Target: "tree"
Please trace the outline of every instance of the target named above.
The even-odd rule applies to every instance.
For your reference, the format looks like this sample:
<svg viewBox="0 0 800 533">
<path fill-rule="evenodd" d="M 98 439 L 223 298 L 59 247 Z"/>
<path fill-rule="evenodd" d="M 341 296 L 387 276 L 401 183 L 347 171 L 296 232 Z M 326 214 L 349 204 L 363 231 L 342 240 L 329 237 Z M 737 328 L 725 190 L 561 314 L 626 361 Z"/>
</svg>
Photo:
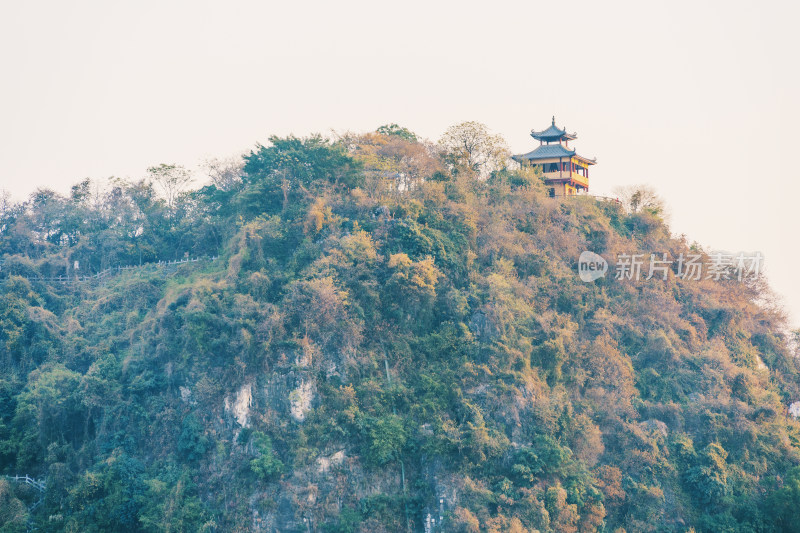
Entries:
<svg viewBox="0 0 800 533">
<path fill-rule="evenodd" d="M 396 415 L 388 415 L 384 417 L 365 420 L 366 437 L 365 441 L 368 442 L 367 456 L 370 461 L 377 465 L 383 465 L 392 460 L 398 459 L 408 437 L 408 433 L 403 423 L 403 419 Z"/>
<path fill-rule="evenodd" d="M 443 152 L 444 158 L 454 173 L 467 172 L 474 173 L 485 179 L 493 172 L 506 166 L 510 153 L 505 141 L 501 135 L 492 135 L 486 125 L 478 122 L 471 121 L 461 123 L 450 127 L 439 140 L 439 144 Z"/>
<path fill-rule="evenodd" d="M 728 492 L 728 467 L 726 461 L 728 453 L 719 443 L 713 442 L 704 448 L 698 456 L 698 461 L 696 465 L 688 470 L 686 476 L 688 481 L 694 486 L 698 500 L 706 504 L 718 504 Z"/>
<path fill-rule="evenodd" d="M 457 507 L 453 512 L 450 521 L 453 531 L 461 533 L 480 533 L 480 523 L 477 517 L 468 509 L 461 507 Z"/>
<path fill-rule="evenodd" d="M 257 431 L 253 433 L 254 443 L 258 456 L 250 461 L 250 469 L 261 479 L 267 481 L 271 480 L 280 475 L 284 469 L 284 465 L 276 455 L 273 449 L 272 442 L 268 435 Z"/>
<path fill-rule="evenodd" d="M 30 211 L 30 218 L 34 231 L 33 238 L 40 243 L 45 245 L 49 243 L 55 245 L 62 243 L 62 238 L 66 237 L 63 230 L 63 224 L 65 216 L 65 207 L 66 201 L 64 197 L 50 189 L 37 189 L 30 197 L 28 203 Z"/>
<path fill-rule="evenodd" d="M 147 169 L 150 178 L 161 190 L 165 198 L 170 218 L 174 216 L 177 200 L 180 194 L 185 191 L 192 180 L 190 172 L 182 166 L 162 163 L 162 164 Z"/>
<path fill-rule="evenodd" d="M 81 375 L 60 364 L 41 366 L 29 375 L 28 387 L 19 397 L 15 419 L 20 426 L 32 426 L 38 430 L 41 445 L 44 449 L 52 441 L 80 442 L 85 435 L 86 407 L 83 403 L 80 393 Z"/>
<path fill-rule="evenodd" d="M 4 220 L 12 210 L 15 205 L 11 199 L 11 196 L 8 190 L 4 189 L 0 189 L 0 221 Z M 1 226 L 0 230 L 2 230 Z"/>
<path fill-rule="evenodd" d="M 368 192 L 373 195 L 385 192 L 397 193 L 412 190 L 435 174 L 444 170 L 441 160 L 431 146 L 425 143 L 418 142 L 413 134 L 394 133 L 381 127 L 378 132 L 355 136 L 349 135 L 342 137 L 353 156 L 361 162 L 368 174 L 372 178 Z"/>
<path fill-rule="evenodd" d="M 26 524 L 28 517 L 28 513 L 25 505 L 20 499 L 15 496 L 13 489 L 6 479 L 0 479 L 0 532 L 22 532 L 27 531 Z"/>
<path fill-rule="evenodd" d="M 395 136 L 410 142 L 417 142 L 418 140 L 417 136 L 410 130 L 395 123 L 381 126 L 375 131 L 378 133 L 385 136 Z"/>
<path fill-rule="evenodd" d="M 391 254 L 387 265 L 391 273 L 385 287 L 389 296 L 388 300 L 401 311 L 399 318 L 414 323 L 418 323 L 431 312 L 431 308 L 436 297 L 436 285 L 442 273 L 436 266 L 432 257 L 428 257 L 416 262 L 412 261 L 405 252 L 397 254 Z"/>
<path fill-rule="evenodd" d="M 324 277 L 294 282 L 289 287 L 285 304 L 287 324 L 298 336 L 307 337 L 324 346 L 334 346 L 351 345 L 360 341 L 361 331 L 360 325 L 348 316 L 348 291 L 340 289 L 333 277 Z"/>
<path fill-rule="evenodd" d="M 363 174 L 360 170 L 360 162 L 351 157 L 343 143 L 330 141 L 317 134 L 306 138 L 269 136 L 270 146 L 259 146 L 244 158 L 243 177 L 244 187 L 239 197 L 240 209 L 255 214 L 266 212 L 285 211 L 294 205 L 296 200 L 302 200 L 316 193 L 321 194 L 325 188 L 355 188 L 363 184 Z"/>
<path fill-rule="evenodd" d="M 135 499 L 142 504 L 138 519 L 140 528 L 136 528 L 145 532 L 174 533 L 216 531 L 216 525 L 208 516 L 202 502 L 196 494 L 196 489 L 187 471 L 182 472 L 177 479 L 170 479 L 175 477 L 175 473 L 169 471 L 158 478 L 145 480 L 146 492 Z"/>
<path fill-rule="evenodd" d="M 767 504 L 770 515 L 778 528 L 778 531 L 785 532 L 796 531 L 800 517 L 800 467 L 795 467 L 786 474 L 781 486 L 769 495 Z"/>
<path fill-rule="evenodd" d="M 191 413 L 184 418 L 177 448 L 179 453 L 189 461 L 192 462 L 199 460 L 205 453 L 210 446 L 209 440 L 203 433 L 203 427 L 200 421 L 194 413 Z"/>
<path fill-rule="evenodd" d="M 271 146 L 259 146 L 245 158 L 244 172 L 251 181 L 266 178 L 277 173 L 293 185 L 309 187 L 316 180 L 327 181 L 334 184 L 343 184 L 350 187 L 356 187 L 360 179 L 356 171 L 359 167 L 349 156 L 343 146 L 332 142 L 316 134 L 306 138 L 290 136 L 283 138 L 272 135 L 269 139 Z"/>
<path fill-rule="evenodd" d="M 619 187 L 614 190 L 625 208 L 630 213 L 635 213 L 646 212 L 655 215 L 662 215 L 664 212 L 664 201 L 656 192 L 653 188 L 647 185 L 632 185 L 634 186 Z"/>
<path fill-rule="evenodd" d="M 204 166 L 207 173 L 213 185 L 218 189 L 224 191 L 228 191 L 237 188 L 241 183 L 244 164 L 244 159 L 238 155 L 225 158 L 215 158 L 205 161 Z"/>
<path fill-rule="evenodd" d="M 567 492 L 562 487 L 557 485 L 548 488 L 545 495 L 545 503 L 546 507 L 554 526 L 554 531 L 558 533 L 575 533 L 578 531 L 577 524 L 580 518 L 577 511 L 577 505 L 567 503 Z"/>
</svg>

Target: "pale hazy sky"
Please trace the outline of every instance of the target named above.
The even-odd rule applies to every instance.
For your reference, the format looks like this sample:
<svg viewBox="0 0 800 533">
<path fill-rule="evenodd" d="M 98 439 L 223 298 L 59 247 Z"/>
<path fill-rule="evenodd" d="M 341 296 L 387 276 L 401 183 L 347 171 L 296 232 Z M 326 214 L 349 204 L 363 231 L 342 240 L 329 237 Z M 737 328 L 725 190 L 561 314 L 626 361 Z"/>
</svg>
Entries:
<svg viewBox="0 0 800 533">
<path fill-rule="evenodd" d="M 621 184 L 652 184 L 669 203 L 673 231 L 716 249 L 763 252 L 770 281 L 794 313 L 793 323 L 800 327 L 800 246 L 796 233 L 800 227 L 800 103 L 798 3 L 788 1 L 550 2 L 324 2 L 98 1 L 0 2 L 0 184 L 19 200 L 39 186 L 63 191 L 82 177 L 142 176 L 147 166 L 167 161 L 194 167 L 204 158 L 242 152 L 270 135 L 369 129 L 394 121 L 432 140 L 457 121 L 478 120 L 504 136 L 517 154 L 534 147 L 529 129 L 547 127 L 551 117 L 580 135 L 575 144 L 581 154 L 599 159 L 591 174 L 593 192 L 606 192 Z"/>
</svg>

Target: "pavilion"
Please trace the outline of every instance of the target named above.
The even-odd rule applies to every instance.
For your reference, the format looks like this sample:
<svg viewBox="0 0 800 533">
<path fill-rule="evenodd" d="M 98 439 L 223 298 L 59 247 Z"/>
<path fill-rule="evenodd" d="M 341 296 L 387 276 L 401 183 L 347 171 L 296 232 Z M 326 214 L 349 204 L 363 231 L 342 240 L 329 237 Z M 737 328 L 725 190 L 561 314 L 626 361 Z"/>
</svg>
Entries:
<svg viewBox="0 0 800 533">
<path fill-rule="evenodd" d="M 539 146 L 529 153 L 513 156 L 514 160 L 525 166 L 538 167 L 542 173 L 550 196 L 566 196 L 588 191 L 589 185 L 589 166 L 596 164 L 596 159 L 591 159 L 578 155 L 574 149 L 570 149 L 568 142 L 577 138 L 576 133 L 568 134 L 565 129 L 557 128 L 554 116 L 551 125 L 546 129 L 542 131 L 532 130 L 531 136 L 540 142 Z"/>
</svg>

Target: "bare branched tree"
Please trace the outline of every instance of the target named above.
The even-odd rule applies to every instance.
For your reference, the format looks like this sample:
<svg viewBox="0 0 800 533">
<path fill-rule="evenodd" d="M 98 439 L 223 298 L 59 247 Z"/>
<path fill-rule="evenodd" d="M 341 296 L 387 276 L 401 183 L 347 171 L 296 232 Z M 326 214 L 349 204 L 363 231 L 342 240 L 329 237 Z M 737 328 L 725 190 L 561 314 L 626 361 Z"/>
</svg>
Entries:
<svg viewBox="0 0 800 533">
<path fill-rule="evenodd" d="M 510 152 L 503 137 L 491 134 L 487 126 L 481 123 L 472 121 L 460 123 L 449 128 L 439 141 L 439 145 L 442 149 L 444 158 L 454 172 L 475 172 L 479 177 L 486 178 L 492 172 L 506 167 L 510 156 Z"/>
<path fill-rule="evenodd" d="M 653 188 L 647 185 L 634 185 L 630 186 L 618 187 L 613 190 L 628 213 L 633 213 L 646 212 L 664 217 L 665 213 L 665 205 L 663 200 L 656 192 Z"/>
<path fill-rule="evenodd" d="M 203 166 L 213 185 L 218 189 L 226 191 L 236 188 L 241 183 L 244 160 L 241 155 L 234 155 L 229 157 L 208 159 L 204 162 Z"/>
<path fill-rule="evenodd" d="M 4 217 L 8 213 L 9 213 L 13 205 L 14 205 L 11 199 L 11 195 L 9 191 L 5 189 L 0 189 L 0 218 Z"/>
<path fill-rule="evenodd" d="M 165 198 L 170 216 L 174 213 L 177 198 L 185 190 L 192 180 L 191 174 L 185 167 L 178 165 L 161 163 L 160 165 L 148 168 L 148 175 L 161 191 Z"/>
</svg>

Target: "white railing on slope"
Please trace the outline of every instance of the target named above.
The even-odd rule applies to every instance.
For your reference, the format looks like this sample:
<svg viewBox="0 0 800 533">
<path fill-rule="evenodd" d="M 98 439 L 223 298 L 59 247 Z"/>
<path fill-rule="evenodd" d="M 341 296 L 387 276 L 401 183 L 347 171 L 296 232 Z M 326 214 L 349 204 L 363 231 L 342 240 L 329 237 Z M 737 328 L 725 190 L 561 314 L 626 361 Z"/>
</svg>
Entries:
<svg viewBox="0 0 800 533">
<path fill-rule="evenodd" d="M 105 269 L 95 274 L 89 275 L 64 275 L 48 277 L 42 276 L 32 276 L 18 275 L 30 281 L 69 283 L 75 282 L 99 280 L 105 279 L 111 275 L 124 271 L 131 270 L 153 266 L 176 266 L 180 264 L 204 261 L 214 262 L 219 256 L 203 256 L 201 257 L 143 263 L 139 265 L 120 265 Z M 13 275 L 2 268 L 3 261 L 0 261 L 0 277 Z"/>
<path fill-rule="evenodd" d="M 29 477 L 27 474 L 23 476 L 15 475 L 14 476 L 8 475 L 2 476 L 6 479 L 21 483 L 24 483 L 32 486 L 41 492 L 44 492 L 46 489 L 46 479 L 39 479 L 39 480 Z"/>
</svg>

